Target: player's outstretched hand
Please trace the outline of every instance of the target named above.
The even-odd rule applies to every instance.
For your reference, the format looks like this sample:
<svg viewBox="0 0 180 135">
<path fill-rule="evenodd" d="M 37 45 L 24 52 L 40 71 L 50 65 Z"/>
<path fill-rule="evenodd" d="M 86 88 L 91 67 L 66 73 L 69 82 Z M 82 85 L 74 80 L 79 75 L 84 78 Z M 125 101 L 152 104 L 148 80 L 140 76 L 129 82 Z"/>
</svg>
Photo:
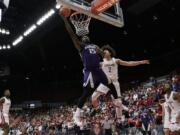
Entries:
<svg viewBox="0 0 180 135">
<path fill-rule="evenodd" d="M 148 60 L 143 60 L 142 59 L 141 64 L 150 64 L 150 61 Z"/>
</svg>

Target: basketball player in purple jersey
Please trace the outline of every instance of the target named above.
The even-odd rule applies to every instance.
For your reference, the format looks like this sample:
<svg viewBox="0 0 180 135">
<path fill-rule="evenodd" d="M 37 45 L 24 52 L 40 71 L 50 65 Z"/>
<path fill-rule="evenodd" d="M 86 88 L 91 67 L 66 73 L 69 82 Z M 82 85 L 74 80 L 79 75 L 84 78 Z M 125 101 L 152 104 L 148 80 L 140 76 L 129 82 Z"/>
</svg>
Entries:
<svg viewBox="0 0 180 135">
<path fill-rule="evenodd" d="M 80 113 L 83 106 L 86 101 L 87 97 L 91 96 L 95 89 L 100 90 L 109 91 L 109 88 L 107 87 L 108 83 L 108 80 L 105 74 L 101 68 L 100 65 L 100 58 L 101 58 L 100 54 L 103 54 L 103 52 L 98 46 L 91 43 L 89 37 L 87 36 L 83 36 L 81 40 L 81 42 L 75 34 L 68 21 L 66 18 L 62 17 L 65 23 L 65 26 L 76 48 L 79 52 L 82 59 L 83 64 L 84 68 L 84 76 L 83 93 L 79 100 L 78 105 L 78 107 L 74 115 L 74 120 L 77 125 L 79 125 L 81 124 L 80 119 Z"/>
</svg>

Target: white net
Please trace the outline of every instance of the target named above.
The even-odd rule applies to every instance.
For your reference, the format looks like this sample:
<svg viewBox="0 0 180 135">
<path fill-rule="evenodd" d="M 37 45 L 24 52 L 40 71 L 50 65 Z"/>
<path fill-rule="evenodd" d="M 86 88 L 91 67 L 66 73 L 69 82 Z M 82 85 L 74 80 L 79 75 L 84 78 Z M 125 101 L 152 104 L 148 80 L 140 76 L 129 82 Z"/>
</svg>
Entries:
<svg viewBox="0 0 180 135">
<path fill-rule="evenodd" d="M 89 34 L 89 26 L 91 19 L 91 17 L 81 13 L 77 12 L 73 13 L 70 17 L 70 19 L 76 30 L 76 34 L 79 36 L 84 36 L 88 34 Z"/>
</svg>

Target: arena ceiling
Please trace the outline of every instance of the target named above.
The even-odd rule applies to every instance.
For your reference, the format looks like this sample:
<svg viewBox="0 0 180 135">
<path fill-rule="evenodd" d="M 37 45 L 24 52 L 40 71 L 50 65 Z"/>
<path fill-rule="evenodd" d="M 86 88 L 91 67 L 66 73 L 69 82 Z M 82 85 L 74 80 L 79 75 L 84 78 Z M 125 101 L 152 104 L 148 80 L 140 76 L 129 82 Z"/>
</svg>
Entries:
<svg viewBox="0 0 180 135">
<path fill-rule="evenodd" d="M 137 79 L 147 79 L 148 76 L 153 75 L 163 75 L 180 66 L 180 47 L 179 43 L 180 27 L 179 15 L 180 4 L 179 0 L 122 0 L 122 7 L 124 11 L 125 21 L 125 27 L 120 29 L 96 20 L 93 20 L 90 26 L 90 37 L 93 42 L 101 46 L 105 44 L 109 44 L 115 48 L 119 57 L 125 60 L 131 60 L 150 59 L 152 64 L 149 66 L 142 66 L 134 68 L 128 68 L 120 67 L 121 82 L 131 81 Z M 0 61 L 2 69 L 8 67 L 10 75 L 1 75 L 1 88 L 9 87 L 15 91 L 22 91 L 15 94 L 20 96 L 22 100 L 28 99 L 37 99 L 41 98 L 44 100 L 50 99 L 51 100 L 66 97 L 67 91 L 75 90 L 78 91 L 68 98 L 68 99 L 78 96 L 81 91 L 82 64 L 78 54 L 73 45 L 65 29 L 62 21 L 58 14 L 56 14 L 35 31 L 16 47 L 13 47 L 9 50 L 0 50 Z M 14 40 L 48 10 L 55 7 L 55 0 L 11 0 L 10 6 L 4 16 L 3 21 L 0 26 L 9 29 L 11 34 L 6 36 L 0 35 L 0 44 L 12 44 L 13 40 Z M 42 95 L 46 90 L 46 95 L 51 94 L 55 96 L 48 97 Z M 57 91 L 61 91 L 63 96 L 57 95 Z M 23 97 L 24 93 L 28 93 L 27 96 Z"/>
</svg>

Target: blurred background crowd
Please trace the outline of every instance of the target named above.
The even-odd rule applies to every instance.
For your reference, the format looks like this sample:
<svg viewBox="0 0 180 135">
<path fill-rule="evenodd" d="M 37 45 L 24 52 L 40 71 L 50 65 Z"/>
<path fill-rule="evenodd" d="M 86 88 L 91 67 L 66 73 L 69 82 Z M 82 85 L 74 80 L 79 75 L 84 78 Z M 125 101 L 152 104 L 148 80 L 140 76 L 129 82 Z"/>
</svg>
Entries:
<svg viewBox="0 0 180 135">
<path fill-rule="evenodd" d="M 81 119 L 83 124 L 79 127 L 74 124 L 73 119 L 73 113 L 75 112 L 76 106 L 74 105 L 63 105 L 56 108 L 41 108 L 30 110 L 12 111 L 10 118 L 11 127 L 10 134 L 13 135 L 19 135 L 23 134 L 34 135 L 85 135 L 99 133 L 103 135 L 144 135 L 163 135 L 163 128 L 162 107 L 161 105 L 164 101 L 164 94 L 168 91 L 173 90 L 174 85 L 170 78 L 165 78 L 158 82 L 155 78 L 151 78 L 149 82 L 144 83 L 139 86 L 135 87 L 130 90 L 123 92 L 122 97 L 123 104 L 127 107 L 123 112 L 123 117 L 120 119 L 115 119 L 115 110 L 111 101 L 110 96 L 102 97 L 99 100 L 101 108 L 101 111 L 93 116 L 91 116 L 91 105 L 90 101 L 86 103 L 83 110 Z"/>
</svg>

